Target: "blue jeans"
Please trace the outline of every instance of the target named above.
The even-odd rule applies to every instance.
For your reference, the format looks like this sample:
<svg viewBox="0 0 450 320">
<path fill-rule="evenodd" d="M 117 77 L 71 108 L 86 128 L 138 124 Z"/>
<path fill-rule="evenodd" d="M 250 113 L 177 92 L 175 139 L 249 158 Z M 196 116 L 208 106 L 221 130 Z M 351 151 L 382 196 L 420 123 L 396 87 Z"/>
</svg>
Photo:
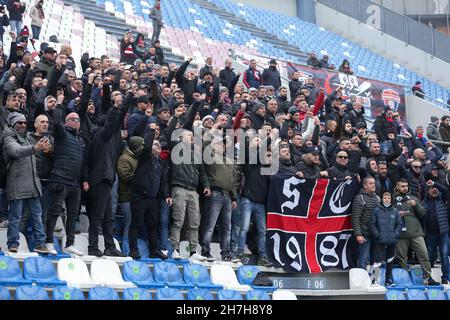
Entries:
<svg viewBox="0 0 450 320">
<path fill-rule="evenodd" d="M 123 236 L 124 238 L 128 238 L 128 234 L 131 222 L 131 209 L 130 202 L 125 202 L 127 203 L 120 203 L 120 206 L 121 212 L 123 216 Z"/>
<path fill-rule="evenodd" d="M 237 254 L 238 247 L 239 237 L 241 226 L 241 220 L 242 216 L 241 211 L 241 198 L 239 195 L 237 198 L 237 206 L 233 211 L 232 209 L 231 222 L 231 248 L 230 248 L 233 255 Z"/>
<path fill-rule="evenodd" d="M 257 203 L 252 201 L 245 197 L 242 197 L 241 200 L 241 228 L 239 237 L 238 248 L 238 253 L 243 254 L 246 241 L 247 233 L 249 229 L 250 221 L 252 214 L 256 215 L 254 221 L 256 225 L 258 240 L 258 246 L 259 258 L 267 258 L 266 253 L 266 212 L 264 204 Z"/>
<path fill-rule="evenodd" d="M 163 198 L 160 202 L 159 221 L 159 249 L 162 250 L 169 250 L 169 235 L 170 219 L 172 212 L 171 213 L 172 210 L 170 206 L 166 203 L 164 199 Z"/>
<path fill-rule="evenodd" d="M 437 258 L 437 249 L 439 246 L 439 253 L 442 261 L 441 262 L 442 280 L 449 280 L 449 269 L 448 246 L 448 234 L 440 235 L 426 234 L 425 240 L 430 261 L 432 269 Z"/>
<path fill-rule="evenodd" d="M 39 40 L 40 33 L 41 31 L 41 27 L 35 25 L 31 25 L 32 33 L 32 39 L 37 40 Z"/>
<path fill-rule="evenodd" d="M 230 255 L 231 220 L 232 211 L 231 206 L 231 200 L 229 195 L 218 191 L 213 191 L 210 197 L 206 199 L 206 215 L 204 225 L 202 228 L 202 240 L 201 238 L 202 255 L 210 254 L 210 246 L 211 240 L 219 215 L 221 216 L 221 228 L 220 237 L 221 245 L 220 243 L 221 251 L 221 256 L 225 257 Z"/>
<path fill-rule="evenodd" d="M 18 38 L 22 28 L 23 22 L 21 21 L 14 20 L 10 20 L 10 24 L 11 32 L 15 32 Z"/>
<path fill-rule="evenodd" d="M 51 194 L 48 185 L 42 185 L 41 189 L 42 191 L 42 195 L 39 199 L 41 205 L 42 215 L 42 220 L 44 227 L 46 226 L 47 214 L 50 207 L 51 201 Z M 30 217 L 30 210 L 26 207 L 23 212 L 19 231 L 24 234 L 28 239 L 31 234 L 33 225 Z"/>
<path fill-rule="evenodd" d="M 367 240 L 362 244 L 358 244 L 358 260 L 359 268 L 366 269 L 367 265 L 370 265 L 371 244 L 371 240 L 366 236 L 363 237 Z"/>
<path fill-rule="evenodd" d="M 40 203 L 39 198 L 27 198 L 29 199 L 14 200 L 9 202 L 9 224 L 7 234 L 8 239 L 7 244 L 8 248 L 15 246 L 19 247 L 19 228 L 23 211 L 25 207 L 28 207 L 30 211 L 33 223 L 34 241 L 34 248 L 45 244 L 45 238 L 46 238 L 42 221 L 42 212 Z"/>
</svg>

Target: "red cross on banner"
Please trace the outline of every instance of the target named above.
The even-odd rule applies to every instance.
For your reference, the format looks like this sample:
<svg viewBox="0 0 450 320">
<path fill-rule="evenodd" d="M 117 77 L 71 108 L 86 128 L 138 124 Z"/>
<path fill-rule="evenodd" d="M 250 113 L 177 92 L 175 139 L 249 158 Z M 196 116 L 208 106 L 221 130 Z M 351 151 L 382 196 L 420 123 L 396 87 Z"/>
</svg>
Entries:
<svg viewBox="0 0 450 320">
<path fill-rule="evenodd" d="M 304 237 L 304 245 L 298 245 L 299 249 L 304 251 L 304 256 L 310 272 L 314 273 L 324 271 L 323 265 L 319 261 L 318 252 L 332 250 L 322 246 L 321 250 L 318 250 L 319 242 L 318 236 L 326 234 L 338 234 L 352 229 L 351 220 L 348 209 L 341 213 L 337 214 L 324 214 L 331 210 L 328 206 L 330 199 L 335 199 L 334 195 L 347 186 L 342 182 L 339 186 L 334 182 L 330 188 L 330 180 L 323 179 L 315 180 L 315 184 L 303 185 L 298 184 L 298 187 L 313 187 L 310 197 L 306 195 L 299 197 L 299 201 L 303 201 L 306 215 L 300 215 L 301 211 L 294 214 L 269 211 L 267 217 L 267 229 L 272 232 L 281 231 L 283 235 L 293 236 L 299 238 Z M 352 190 L 349 189 L 346 198 L 352 199 Z M 337 247 L 337 242 L 341 239 L 338 235 L 335 240 L 336 244 L 333 250 Z M 279 245 L 280 250 L 289 251 L 289 248 L 283 249 L 283 245 Z M 336 198 L 340 205 L 344 197 Z M 278 253 L 277 257 L 282 260 L 283 254 Z M 348 240 L 351 235 L 347 235 L 344 239 Z M 274 208 L 269 205 L 269 210 Z M 301 239 L 297 243 L 302 244 Z M 289 247 L 289 240 L 286 246 Z M 305 203 L 308 199 L 309 203 Z"/>
</svg>

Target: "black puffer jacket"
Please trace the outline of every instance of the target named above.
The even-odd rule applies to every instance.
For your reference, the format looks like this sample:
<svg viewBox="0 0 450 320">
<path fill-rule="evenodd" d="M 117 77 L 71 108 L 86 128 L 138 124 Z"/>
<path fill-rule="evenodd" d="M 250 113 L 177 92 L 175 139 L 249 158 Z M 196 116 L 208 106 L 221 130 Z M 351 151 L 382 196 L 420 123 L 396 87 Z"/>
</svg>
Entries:
<svg viewBox="0 0 450 320">
<path fill-rule="evenodd" d="M 74 186 L 80 185 L 82 182 L 87 181 L 87 173 L 83 166 L 85 158 L 85 148 L 86 148 L 84 140 L 72 129 L 63 127 L 60 123 L 55 123 L 54 130 L 54 142 L 55 140 L 54 150 L 55 158 L 52 173 L 50 178 L 51 182 L 56 182 Z"/>
<path fill-rule="evenodd" d="M 370 232 L 373 238 L 377 244 L 386 244 L 391 245 L 396 243 L 400 235 L 402 230 L 403 224 L 401 217 L 398 210 L 392 205 L 386 208 L 382 205 L 374 209 L 373 213 L 369 222 Z"/>
<path fill-rule="evenodd" d="M 366 237 L 370 235 L 369 228 L 369 223 L 372 215 L 375 208 L 379 206 L 380 198 L 374 193 L 369 195 L 365 190 L 361 190 L 359 194 L 353 199 L 352 208 L 352 221 L 353 231 L 355 236 L 364 236 Z"/>
</svg>

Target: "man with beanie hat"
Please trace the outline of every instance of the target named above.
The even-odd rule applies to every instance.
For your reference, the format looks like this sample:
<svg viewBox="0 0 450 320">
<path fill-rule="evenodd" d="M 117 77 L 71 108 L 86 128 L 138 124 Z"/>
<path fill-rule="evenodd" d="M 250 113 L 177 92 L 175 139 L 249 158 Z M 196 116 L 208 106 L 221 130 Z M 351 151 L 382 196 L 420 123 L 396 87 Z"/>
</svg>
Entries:
<svg viewBox="0 0 450 320">
<path fill-rule="evenodd" d="M 432 116 L 431 119 L 431 121 L 427 128 L 427 138 L 430 140 L 443 140 L 441 135 L 439 131 L 439 122 L 440 122 L 438 117 Z"/>
<path fill-rule="evenodd" d="M 121 211 L 124 217 L 124 230 L 123 234 L 124 238 L 128 238 L 128 233 L 131 221 L 131 209 L 130 205 L 131 189 L 131 184 L 138 162 L 138 158 L 144 147 L 144 138 L 135 135 L 128 140 L 128 147 L 125 148 L 117 163 L 117 171 L 119 178 L 119 202 Z"/>
<path fill-rule="evenodd" d="M 85 151 L 85 141 L 79 136 L 80 120 L 78 113 L 70 113 L 65 120 L 65 125 L 63 126 L 60 119 L 55 119 L 54 130 L 54 141 L 55 155 L 53 169 L 50 179 L 49 189 L 51 194 L 51 202 L 46 223 L 46 232 L 47 236 L 46 245 L 51 254 L 56 255 L 57 252 L 53 244 L 53 236 L 57 220 L 62 211 L 63 205 L 65 202 L 67 212 L 66 229 L 66 247 L 62 250 L 66 253 L 80 256 L 84 254 L 74 247 L 76 225 L 78 218 L 81 199 L 81 187 L 86 192 L 89 188 L 87 173 L 87 167 Z"/>
<path fill-rule="evenodd" d="M 6 184 L 7 196 L 9 203 L 9 222 L 7 234 L 8 240 L 7 242 L 8 250 L 13 253 L 17 253 L 19 245 L 19 228 L 23 210 L 25 206 L 29 207 L 33 224 L 35 252 L 47 254 L 49 253 L 45 246 L 45 235 L 42 220 L 42 212 L 39 197 L 41 197 L 41 184 L 37 173 L 35 153 L 45 149 L 51 148 L 48 138 L 42 138 L 34 145 L 31 144 L 27 134 L 27 121 L 24 115 L 13 111 L 8 117 L 8 122 L 9 126 L 3 131 L 3 155 L 7 170 Z"/>
<path fill-rule="evenodd" d="M 281 85 L 281 80 L 279 71 L 277 69 L 277 63 L 275 59 L 271 59 L 269 63 L 269 68 L 264 69 L 262 76 L 262 84 L 266 85 L 266 86 L 270 85 L 274 87 L 276 91 L 277 90 L 278 90 Z"/>
</svg>

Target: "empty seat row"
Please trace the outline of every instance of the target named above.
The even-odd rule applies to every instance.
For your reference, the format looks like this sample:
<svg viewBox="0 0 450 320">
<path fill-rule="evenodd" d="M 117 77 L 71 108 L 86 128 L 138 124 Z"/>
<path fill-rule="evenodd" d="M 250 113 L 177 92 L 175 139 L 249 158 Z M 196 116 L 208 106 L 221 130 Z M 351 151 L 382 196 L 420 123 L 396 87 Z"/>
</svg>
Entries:
<svg viewBox="0 0 450 320">
<path fill-rule="evenodd" d="M 276 287 L 254 286 L 253 281 L 260 271 L 258 267 L 252 266 L 241 266 L 236 274 L 231 266 L 218 264 L 211 267 L 211 277 L 205 266 L 198 264 L 188 264 L 184 266 L 182 274 L 177 264 L 163 261 L 155 263 L 153 273 L 145 262 L 137 261 L 128 261 L 124 263 L 122 273 L 118 264 L 112 260 L 104 259 L 93 260 L 89 273 L 86 263 L 82 259 L 66 258 L 60 259 L 57 264 L 57 271 L 49 259 L 42 257 L 29 257 L 24 260 L 23 275 L 17 260 L 8 256 L 0 256 L 0 285 L 11 286 L 16 286 L 33 283 L 41 286 L 50 287 L 68 285 L 83 288 L 89 288 L 101 285 L 117 288 L 127 288 L 137 286 L 143 288 L 159 288 L 167 286 L 179 289 L 188 289 L 197 288 L 214 290 L 227 289 L 245 292 L 254 289 L 269 291 L 274 291 Z"/>
<path fill-rule="evenodd" d="M 158 288 L 155 293 L 156 300 L 225 300 L 243 300 L 243 296 L 239 292 L 232 290 L 219 290 L 215 298 L 212 292 L 206 289 L 190 289 L 187 293 L 186 297 L 180 290 L 173 288 Z M 35 285 L 21 285 L 16 288 L 15 293 L 15 300 L 50 300 L 49 294 L 43 287 Z M 85 294 L 78 288 L 63 286 L 53 288 L 52 293 L 53 300 L 85 300 Z M 89 290 L 88 295 L 88 300 L 120 300 L 119 294 L 114 289 L 107 287 L 94 287 Z M 142 288 L 128 288 L 123 291 L 122 300 L 153 300 L 152 293 Z M 252 290 L 245 294 L 245 300 L 270 300 L 269 296 L 265 291 L 259 290 Z M 11 293 L 4 287 L 0 287 L 0 300 L 11 300 Z"/>
<path fill-rule="evenodd" d="M 425 288 L 403 288 L 391 287 L 387 289 L 385 296 L 385 300 L 450 300 L 450 292 L 439 287 L 435 288 L 431 287 Z"/>
</svg>

